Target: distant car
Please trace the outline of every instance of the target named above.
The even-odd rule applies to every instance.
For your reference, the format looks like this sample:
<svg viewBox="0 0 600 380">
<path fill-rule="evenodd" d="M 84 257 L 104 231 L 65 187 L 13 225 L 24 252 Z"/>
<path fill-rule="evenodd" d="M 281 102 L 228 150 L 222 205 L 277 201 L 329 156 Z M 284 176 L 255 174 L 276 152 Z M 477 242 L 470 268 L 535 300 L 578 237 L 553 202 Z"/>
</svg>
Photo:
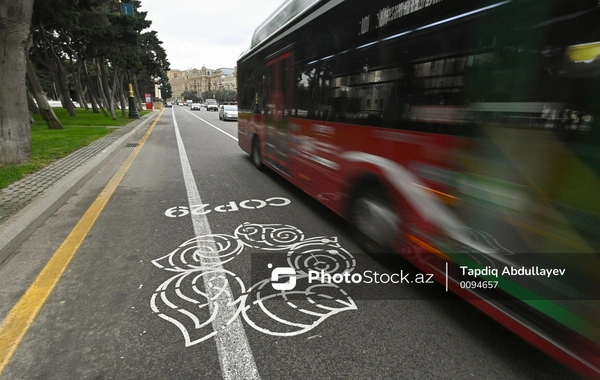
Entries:
<svg viewBox="0 0 600 380">
<path fill-rule="evenodd" d="M 218 104 L 216 100 L 214 99 L 207 99 L 206 102 L 206 107 L 207 111 L 218 111 Z"/>
<path fill-rule="evenodd" d="M 228 120 L 237 120 L 238 118 L 238 107 L 235 105 L 224 105 L 220 107 L 219 114 L 219 118 L 225 121 Z"/>
<path fill-rule="evenodd" d="M 191 110 L 201 110 L 201 106 L 200 103 L 192 103 L 191 106 Z"/>
<path fill-rule="evenodd" d="M 167 109 L 168 108 L 174 107 L 173 106 L 172 102 L 167 102 L 166 105 Z"/>
</svg>

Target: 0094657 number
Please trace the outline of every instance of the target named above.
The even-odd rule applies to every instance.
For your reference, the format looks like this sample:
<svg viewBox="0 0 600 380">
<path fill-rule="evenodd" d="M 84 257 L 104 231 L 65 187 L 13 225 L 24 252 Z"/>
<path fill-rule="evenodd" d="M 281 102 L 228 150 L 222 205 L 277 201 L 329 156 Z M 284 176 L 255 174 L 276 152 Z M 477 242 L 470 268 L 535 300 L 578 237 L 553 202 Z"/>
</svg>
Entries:
<svg viewBox="0 0 600 380">
<path fill-rule="evenodd" d="M 494 289 L 498 286 L 498 281 L 461 281 L 459 286 L 463 289 Z"/>
</svg>

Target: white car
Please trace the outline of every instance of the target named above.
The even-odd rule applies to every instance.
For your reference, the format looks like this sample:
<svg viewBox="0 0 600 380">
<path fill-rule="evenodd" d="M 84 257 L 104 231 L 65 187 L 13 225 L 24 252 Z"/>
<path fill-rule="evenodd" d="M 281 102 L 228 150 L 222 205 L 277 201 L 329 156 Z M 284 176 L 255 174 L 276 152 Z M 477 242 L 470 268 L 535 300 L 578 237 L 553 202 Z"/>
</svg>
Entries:
<svg viewBox="0 0 600 380">
<path fill-rule="evenodd" d="M 238 118 L 238 107 L 235 105 L 224 105 L 220 107 L 219 114 L 219 118 L 225 121 L 228 120 L 237 120 Z"/>
<path fill-rule="evenodd" d="M 201 106 L 200 103 L 192 103 L 191 108 L 191 110 L 201 110 Z"/>
<path fill-rule="evenodd" d="M 218 102 L 215 100 L 217 99 L 207 99 L 205 102 L 207 111 L 212 111 L 210 110 L 218 111 Z"/>
</svg>

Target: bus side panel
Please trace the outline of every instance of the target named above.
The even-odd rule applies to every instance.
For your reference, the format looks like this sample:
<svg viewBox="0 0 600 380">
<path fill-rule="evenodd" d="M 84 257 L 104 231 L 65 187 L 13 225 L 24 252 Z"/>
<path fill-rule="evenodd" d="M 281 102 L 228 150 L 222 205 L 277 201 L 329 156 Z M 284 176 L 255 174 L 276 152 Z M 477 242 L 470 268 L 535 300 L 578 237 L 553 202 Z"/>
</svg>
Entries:
<svg viewBox="0 0 600 380">
<path fill-rule="evenodd" d="M 253 132 L 253 128 L 251 124 L 251 114 L 244 114 L 240 113 L 238 120 L 238 144 L 242 150 L 251 155 L 251 140 Z"/>
</svg>

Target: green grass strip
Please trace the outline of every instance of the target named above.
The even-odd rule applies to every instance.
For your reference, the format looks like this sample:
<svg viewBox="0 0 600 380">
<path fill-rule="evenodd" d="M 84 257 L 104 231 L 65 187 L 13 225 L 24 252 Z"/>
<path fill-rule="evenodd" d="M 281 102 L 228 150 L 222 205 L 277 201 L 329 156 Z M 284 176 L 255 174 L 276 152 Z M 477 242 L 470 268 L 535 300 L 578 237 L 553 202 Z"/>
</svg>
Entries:
<svg viewBox="0 0 600 380">
<path fill-rule="evenodd" d="M 13 183 L 47 166 L 53 162 L 66 156 L 86 146 L 112 132 L 115 128 L 122 127 L 133 120 L 121 116 L 121 111 L 117 112 L 117 121 L 100 113 L 95 115 L 91 110 L 87 111 L 82 108 L 76 109 L 77 116 L 71 117 L 63 108 L 53 108 L 59 120 L 63 123 L 64 129 L 60 130 L 49 130 L 40 115 L 33 115 L 36 122 L 31 128 L 31 135 L 32 149 L 31 160 L 27 163 L 15 165 L 0 167 L 0 189 L 4 188 Z M 140 111 L 140 117 L 152 111 Z"/>
</svg>

